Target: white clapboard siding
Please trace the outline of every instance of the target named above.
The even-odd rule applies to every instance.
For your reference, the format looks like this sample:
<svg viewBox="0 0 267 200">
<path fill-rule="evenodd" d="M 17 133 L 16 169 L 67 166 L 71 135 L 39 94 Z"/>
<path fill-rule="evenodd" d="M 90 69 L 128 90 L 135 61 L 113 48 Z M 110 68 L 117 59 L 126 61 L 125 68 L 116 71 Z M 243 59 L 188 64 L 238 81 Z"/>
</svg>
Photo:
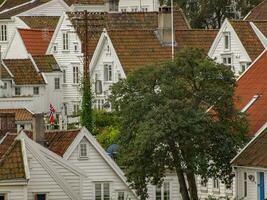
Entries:
<svg viewBox="0 0 267 200">
<path fill-rule="evenodd" d="M 0 189 L 0 193 L 7 193 L 8 197 L 8 199 L 15 200 L 26 200 L 27 198 L 27 193 L 26 186 L 1 186 Z"/>
<path fill-rule="evenodd" d="M 229 21 L 226 19 L 222 26 L 220 31 L 217 36 L 214 42 L 218 42 L 211 48 L 215 48 L 213 50 L 211 49 L 209 56 L 214 59 L 215 59 L 216 62 L 221 63 L 223 62 L 222 57 L 222 55 L 229 54 L 233 55 L 232 56 L 232 60 L 234 68 L 235 66 L 235 71 L 236 75 L 239 75 L 239 72 L 242 71 L 241 65 L 240 62 L 251 62 L 251 60 L 239 39 L 236 33 L 232 27 Z M 224 46 L 224 36 L 223 32 L 229 32 L 230 34 L 230 49 L 229 51 L 225 51 Z"/>
<path fill-rule="evenodd" d="M 30 159 L 29 163 L 30 167 L 30 179 L 28 183 L 27 189 L 28 193 L 28 200 L 34 200 L 34 194 L 37 193 L 47 193 L 49 198 L 49 199 L 58 200 L 70 200 L 70 199 L 56 182 L 55 180 L 46 170 L 39 162 L 31 153 L 27 147 L 27 155 Z"/>
<path fill-rule="evenodd" d="M 84 138 L 81 142 L 85 142 L 88 144 L 89 150 L 89 159 L 87 160 L 80 160 L 79 158 L 78 151 L 78 147 L 76 147 L 76 148 L 71 155 L 68 160 L 74 165 L 78 166 L 81 169 L 86 172 L 88 178 L 84 178 L 83 183 L 83 188 L 82 199 L 94 199 L 94 183 L 97 181 L 105 182 L 109 182 L 110 183 L 110 187 L 112 199 L 116 199 L 116 191 L 125 191 L 129 196 L 132 200 L 136 199 L 131 193 L 129 189 L 103 158 L 91 144 L 88 140 Z"/>
<path fill-rule="evenodd" d="M 18 16 L 61 16 L 65 11 L 69 11 L 71 10 L 69 6 L 61 0 L 52 0 L 52 1 L 27 11 L 19 14 Z"/>
</svg>

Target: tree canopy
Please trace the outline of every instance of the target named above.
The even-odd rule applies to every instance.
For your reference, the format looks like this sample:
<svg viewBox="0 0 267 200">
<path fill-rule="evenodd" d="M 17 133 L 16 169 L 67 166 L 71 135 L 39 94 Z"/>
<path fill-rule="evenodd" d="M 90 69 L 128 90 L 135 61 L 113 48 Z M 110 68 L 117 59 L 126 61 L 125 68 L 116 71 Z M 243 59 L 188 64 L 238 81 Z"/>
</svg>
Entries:
<svg viewBox="0 0 267 200">
<path fill-rule="evenodd" d="M 247 130 L 247 123 L 243 115 L 235 109 L 233 97 L 235 85 L 235 77 L 229 68 L 221 64 L 217 64 L 198 49 L 186 49 L 179 54 L 174 61 L 145 67 L 130 74 L 126 79 L 119 82 L 112 87 L 111 102 L 121 120 L 121 133 L 119 138 L 120 146 L 120 163 L 127 168 L 126 175 L 132 187 L 136 189 L 142 200 L 147 196 L 147 183 L 160 184 L 166 171 L 174 171 L 178 176 L 180 191 L 184 200 L 197 199 L 197 189 L 194 175 L 200 175 L 205 180 L 210 177 L 216 177 L 227 183 L 231 182 L 232 174 L 230 162 L 244 142 L 244 135 Z M 188 179 L 189 189 L 185 184 Z"/>
</svg>

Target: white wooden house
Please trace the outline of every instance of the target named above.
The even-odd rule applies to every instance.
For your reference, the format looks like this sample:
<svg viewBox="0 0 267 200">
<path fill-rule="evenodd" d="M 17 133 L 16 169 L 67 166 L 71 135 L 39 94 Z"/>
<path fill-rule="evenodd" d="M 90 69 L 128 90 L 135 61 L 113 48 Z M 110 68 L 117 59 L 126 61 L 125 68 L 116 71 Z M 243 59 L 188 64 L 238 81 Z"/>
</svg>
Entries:
<svg viewBox="0 0 267 200">
<path fill-rule="evenodd" d="M 158 0 L 120 0 L 119 3 L 119 11 L 124 12 L 146 12 L 159 11 L 160 5 L 160 1 Z"/>
<path fill-rule="evenodd" d="M 267 43 L 266 36 L 266 31 L 265 31 L 267 24 L 266 22 L 254 22 L 238 20 L 230 20 L 226 19 L 222 25 L 220 30 L 211 47 L 208 55 L 218 63 L 222 63 L 228 66 L 232 69 L 236 76 L 238 76 L 243 73 L 252 62 L 263 52 L 266 47 Z"/>
</svg>

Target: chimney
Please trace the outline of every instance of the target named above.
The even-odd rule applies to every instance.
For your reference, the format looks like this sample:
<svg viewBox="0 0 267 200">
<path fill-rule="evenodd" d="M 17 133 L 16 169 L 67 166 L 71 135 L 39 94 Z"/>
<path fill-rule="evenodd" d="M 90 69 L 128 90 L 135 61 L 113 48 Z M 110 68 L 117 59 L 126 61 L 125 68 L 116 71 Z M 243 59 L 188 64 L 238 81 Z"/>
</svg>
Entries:
<svg viewBox="0 0 267 200">
<path fill-rule="evenodd" d="M 33 124 L 33 140 L 38 143 L 44 146 L 45 146 L 46 141 L 45 140 L 45 129 L 44 114 L 42 113 L 38 113 L 40 114 L 34 114 L 33 117 L 32 126 Z"/>
<path fill-rule="evenodd" d="M 15 113 L 0 113 L 0 134 L 4 134 L 8 132 L 12 133 L 16 133 L 17 132 L 15 120 Z"/>
<path fill-rule="evenodd" d="M 172 31 L 171 14 L 171 7 L 167 6 L 164 6 L 159 8 L 158 19 L 158 36 L 160 40 L 163 45 L 171 45 L 172 43 Z"/>
</svg>

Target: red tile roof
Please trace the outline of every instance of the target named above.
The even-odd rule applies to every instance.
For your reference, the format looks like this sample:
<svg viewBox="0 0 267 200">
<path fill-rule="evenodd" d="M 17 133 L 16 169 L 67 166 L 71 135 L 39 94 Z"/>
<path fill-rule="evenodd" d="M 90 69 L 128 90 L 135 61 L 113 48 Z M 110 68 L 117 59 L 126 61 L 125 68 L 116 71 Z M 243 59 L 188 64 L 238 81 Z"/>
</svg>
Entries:
<svg viewBox="0 0 267 200">
<path fill-rule="evenodd" d="M 38 68 L 41 72 L 48 73 L 56 71 L 60 71 L 60 69 L 56 60 L 54 56 L 52 55 L 33 55 L 32 57 Z"/>
<path fill-rule="evenodd" d="M 0 65 L 0 79 L 11 79 L 12 77 L 12 76 L 3 65 Z"/>
<path fill-rule="evenodd" d="M 45 82 L 41 74 L 37 72 L 31 60 L 29 59 L 4 59 L 3 61 L 12 74 L 13 74 L 15 83 L 17 85 L 36 85 L 45 84 Z"/>
<path fill-rule="evenodd" d="M 19 32 L 26 48 L 28 52 L 29 53 L 33 55 L 44 55 L 46 52 L 49 44 L 53 35 L 54 31 L 50 30 L 38 29 L 18 29 Z"/>
<path fill-rule="evenodd" d="M 2 142 L 0 144 L 0 158 L 2 158 L 2 157 L 7 151 L 14 141 L 15 139 L 18 135 L 19 134 L 13 133 L 6 133 L 4 137 L 3 139 L 2 137 Z"/>
<path fill-rule="evenodd" d="M 108 34 L 110 38 L 125 72 L 128 73 L 132 71 L 145 66 L 146 65 L 160 62 L 166 60 L 171 59 L 171 47 L 163 47 L 155 34 L 154 30 L 109 30 Z"/>
<path fill-rule="evenodd" d="M 21 145 L 22 142 L 17 140 L 18 141 L 14 141 L 10 147 L 4 155 L 0 161 L 0 180 L 23 179 L 26 179 L 25 168 L 23 160 L 22 146 Z"/>
<path fill-rule="evenodd" d="M 32 121 L 33 115 L 33 113 L 27 109 L 25 108 L 14 108 L 12 109 L 0 109 L 0 113 L 15 113 L 15 120 L 18 121 Z"/>
<path fill-rule="evenodd" d="M 101 5 L 105 3 L 105 1 L 103 0 L 63 0 L 70 6 L 73 4 L 77 4 L 92 5 Z"/>
<path fill-rule="evenodd" d="M 178 49 L 183 48 L 187 48 L 185 47 L 192 48 L 200 48 L 204 50 L 207 54 L 218 32 L 218 30 L 207 30 L 195 29 L 191 29 L 189 30 L 176 30 L 175 35 L 177 46 Z"/>
<path fill-rule="evenodd" d="M 59 19 L 59 17 L 57 16 L 20 16 L 19 18 L 23 21 L 32 29 L 42 29 L 55 30 L 56 27 L 58 23 Z"/>
<path fill-rule="evenodd" d="M 245 20 L 251 20 L 249 21 L 258 20 L 267 20 L 267 0 L 264 0 L 260 3 L 250 11 L 250 13 L 246 16 Z"/>
<path fill-rule="evenodd" d="M 246 112 L 247 113 L 250 127 L 249 136 L 254 136 L 255 133 L 264 125 L 267 120 L 267 52 L 264 52 L 262 56 L 243 74 L 237 82 L 237 87 L 235 93 L 239 99 L 236 104 L 239 109 L 241 110 L 250 102 L 254 95 L 259 95 L 258 99 L 256 100 Z"/>
<path fill-rule="evenodd" d="M 250 21 L 235 20 L 231 20 L 230 22 L 235 31 L 243 45 L 246 50 L 252 61 L 256 59 L 263 51 L 265 49 L 263 45 L 254 31 L 250 24 Z"/>
</svg>

